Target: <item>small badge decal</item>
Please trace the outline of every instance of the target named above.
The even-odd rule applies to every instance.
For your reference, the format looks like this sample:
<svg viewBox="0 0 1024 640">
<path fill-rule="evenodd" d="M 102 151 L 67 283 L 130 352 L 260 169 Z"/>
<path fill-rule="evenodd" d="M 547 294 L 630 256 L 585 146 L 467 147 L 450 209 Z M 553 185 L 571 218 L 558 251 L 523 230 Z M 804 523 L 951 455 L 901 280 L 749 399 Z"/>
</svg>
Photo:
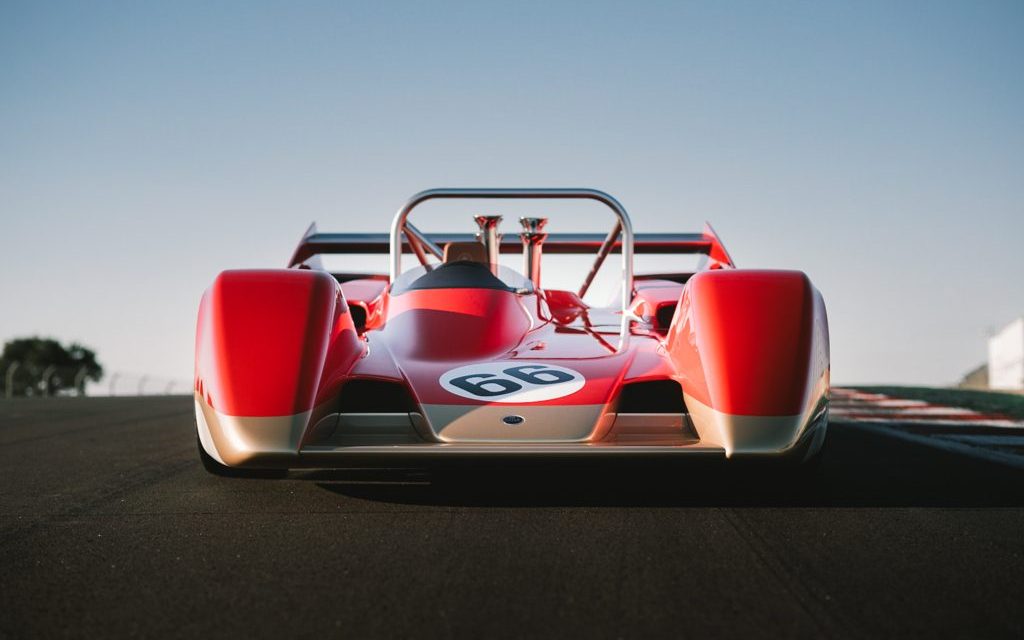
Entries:
<svg viewBox="0 0 1024 640">
<path fill-rule="evenodd" d="M 567 396 L 582 389 L 586 381 L 583 375 L 572 369 L 555 365 L 520 361 L 495 361 L 462 366 L 448 371 L 439 378 L 439 383 L 446 391 L 462 397 L 496 403 L 527 403 L 545 401 Z M 513 418 L 522 416 L 506 416 Z M 520 424 L 516 422 L 507 424 Z"/>
<path fill-rule="evenodd" d="M 509 415 L 502 418 L 502 420 L 505 424 L 512 425 L 517 425 L 521 424 L 526 421 L 522 416 L 516 415 Z"/>
</svg>

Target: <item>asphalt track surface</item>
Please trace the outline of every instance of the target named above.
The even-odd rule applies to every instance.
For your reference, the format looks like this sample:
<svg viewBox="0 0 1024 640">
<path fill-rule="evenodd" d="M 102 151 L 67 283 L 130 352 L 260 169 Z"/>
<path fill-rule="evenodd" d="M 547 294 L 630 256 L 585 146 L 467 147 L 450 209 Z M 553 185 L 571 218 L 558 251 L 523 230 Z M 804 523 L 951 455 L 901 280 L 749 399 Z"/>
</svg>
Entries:
<svg viewBox="0 0 1024 640">
<path fill-rule="evenodd" d="M 820 471 L 805 483 L 773 482 L 764 473 L 685 465 L 565 465 L 492 469 L 307 472 L 279 480 L 224 479 L 206 475 L 196 456 L 190 398 L 151 398 L 0 401 L 0 636 L 14 638 L 69 636 L 302 637 L 1021 637 L 1024 632 L 1024 476 L 1021 471 L 836 423 Z"/>
</svg>

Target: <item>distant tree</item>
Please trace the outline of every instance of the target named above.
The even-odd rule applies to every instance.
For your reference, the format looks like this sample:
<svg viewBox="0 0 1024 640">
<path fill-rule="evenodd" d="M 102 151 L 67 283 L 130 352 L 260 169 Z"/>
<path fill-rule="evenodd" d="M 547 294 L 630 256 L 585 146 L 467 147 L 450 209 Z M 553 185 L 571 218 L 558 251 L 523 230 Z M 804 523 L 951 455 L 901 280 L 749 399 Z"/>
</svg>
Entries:
<svg viewBox="0 0 1024 640">
<path fill-rule="evenodd" d="M 97 362 L 95 351 L 74 342 L 64 348 L 58 341 L 48 338 L 32 337 L 14 339 L 7 342 L 0 357 L 0 383 L 6 393 L 7 376 L 11 366 L 17 363 L 11 379 L 13 396 L 53 395 L 74 391 L 83 396 L 86 380 L 99 381 L 103 374 L 102 366 Z"/>
</svg>

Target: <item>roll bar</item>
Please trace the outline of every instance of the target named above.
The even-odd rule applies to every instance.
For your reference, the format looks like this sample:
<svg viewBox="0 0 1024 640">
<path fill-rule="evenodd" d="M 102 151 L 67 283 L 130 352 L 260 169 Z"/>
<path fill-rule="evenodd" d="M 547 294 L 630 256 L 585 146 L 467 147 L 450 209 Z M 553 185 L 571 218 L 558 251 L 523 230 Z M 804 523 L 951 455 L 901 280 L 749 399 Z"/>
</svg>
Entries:
<svg viewBox="0 0 1024 640">
<path fill-rule="evenodd" d="M 506 189 L 482 188 L 440 188 L 422 191 L 412 196 L 397 212 L 393 220 L 390 233 L 390 282 L 394 282 L 401 272 L 402 235 L 406 228 L 406 220 L 413 209 L 426 201 L 436 199 L 575 199 L 594 200 L 610 208 L 617 217 L 622 239 L 621 246 L 623 282 L 622 287 L 622 310 L 627 313 L 633 289 L 633 268 L 634 236 L 631 221 L 624 207 L 612 196 L 602 191 L 585 188 L 510 188 Z"/>
</svg>

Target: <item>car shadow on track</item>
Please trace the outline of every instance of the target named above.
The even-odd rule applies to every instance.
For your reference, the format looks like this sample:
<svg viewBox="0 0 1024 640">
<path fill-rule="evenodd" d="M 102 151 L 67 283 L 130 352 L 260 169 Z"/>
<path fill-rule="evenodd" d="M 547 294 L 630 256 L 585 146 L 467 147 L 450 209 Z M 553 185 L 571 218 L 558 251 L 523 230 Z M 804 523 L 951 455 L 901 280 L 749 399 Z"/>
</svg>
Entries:
<svg viewBox="0 0 1024 640">
<path fill-rule="evenodd" d="M 403 504 L 474 507 L 624 507 L 768 507 L 772 508 L 857 507 L 999 507 L 1024 506 L 1024 472 L 954 454 L 837 425 L 829 435 L 829 443 L 819 467 L 807 473 L 781 473 L 769 467 L 742 467 L 728 463 L 682 460 L 670 463 L 633 461 L 540 463 L 535 461 L 496 466 L 479 464 L 408 469 L 359 469 L 297 473 L 292 477 L 312 481 L 325 490 L 353 498 Z"/>
</svg>

